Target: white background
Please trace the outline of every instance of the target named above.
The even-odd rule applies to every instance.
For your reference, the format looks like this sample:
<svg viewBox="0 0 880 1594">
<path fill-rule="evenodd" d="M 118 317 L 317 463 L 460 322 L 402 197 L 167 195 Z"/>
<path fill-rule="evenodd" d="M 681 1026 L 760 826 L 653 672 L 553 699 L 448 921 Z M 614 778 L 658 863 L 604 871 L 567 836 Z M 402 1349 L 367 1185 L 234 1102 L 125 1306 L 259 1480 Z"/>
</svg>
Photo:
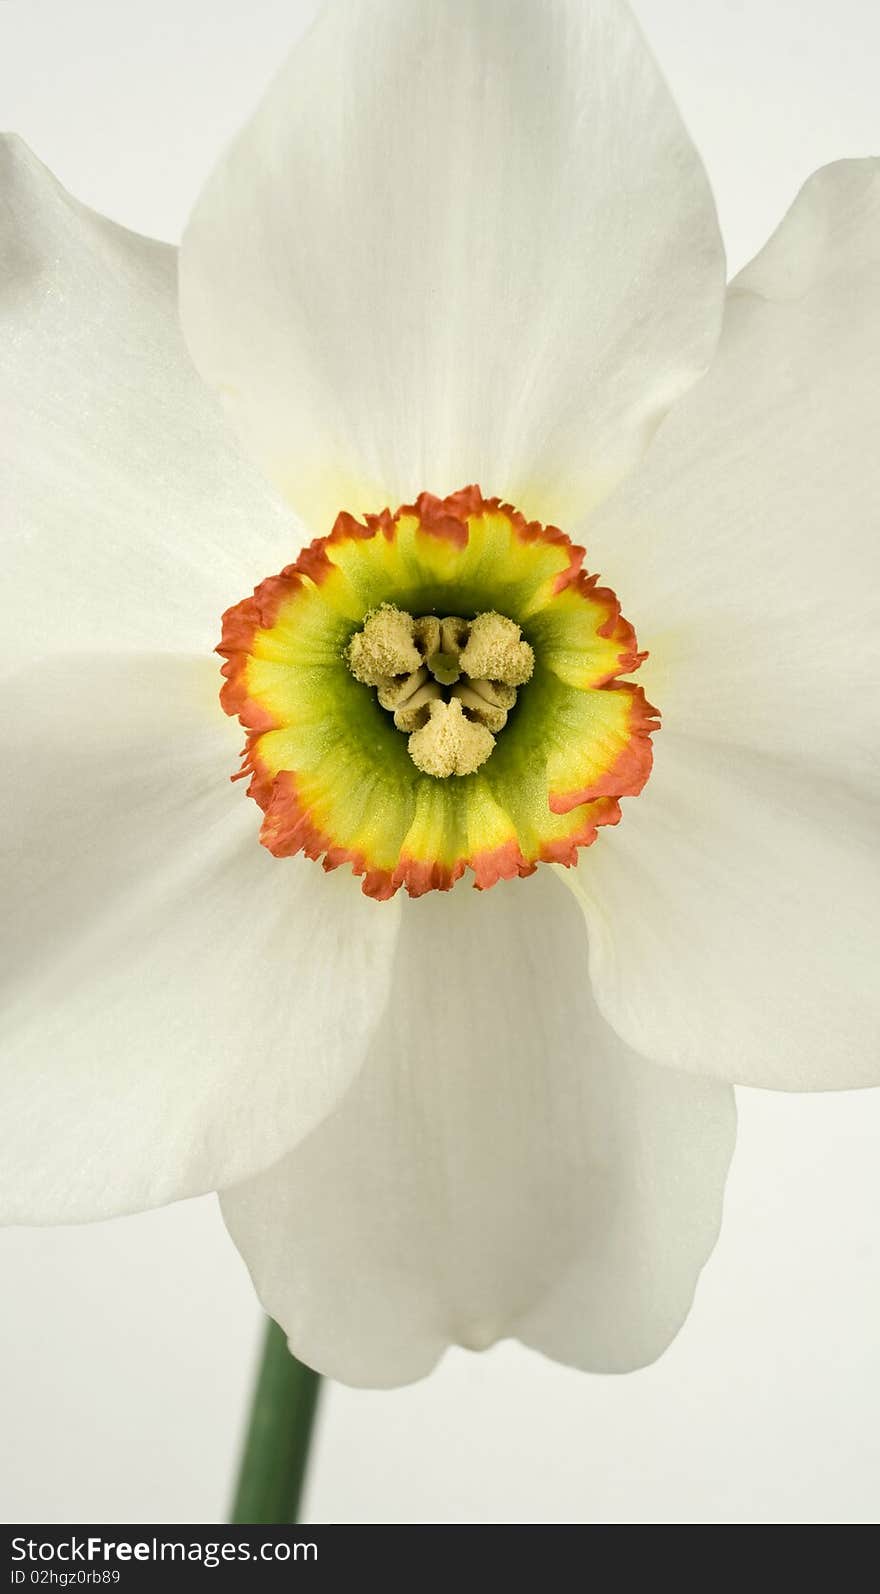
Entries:
<svg viewBox="0 0 880 1594">
<path fill-rule="evenodd" d="M 659 1365 L 623 1379 L 598 1379 L 567 1371 L 510 1344 L 481 1357 L 456 1351 L 426 1383 L 390 1394 L 329 1389 L 307 1504 L 313 1522 L 869 1523 L 877 1521 L 880 1489 L 880 1249 L 877 1234 L 880 1093 L 800 1099 L 742 1092 L 739 1146 L 729 1187 L 724 1230 L 683 1334 Z M 139 1218 L 80 1229 L 0 1232 L 3 1308 L 0 1330 L 0 1405 L 3 1431 L 0 1517 L 7 1522 L 220 1522 L 243 1420 L 260 1320 L 249 1284 L 210 1198 Z M 0 0 L 0 119 L 20 132 L 77 195 L 130 226 L 174 241 L 208 168 L 315 7 L 311 0 Z M 845 154 L 880 153 L 880 7 L 868 0 L 643 0 L 636 7 L 708 164 L 734 269 L 757 250 L 811 169 Z"/>
</svg>

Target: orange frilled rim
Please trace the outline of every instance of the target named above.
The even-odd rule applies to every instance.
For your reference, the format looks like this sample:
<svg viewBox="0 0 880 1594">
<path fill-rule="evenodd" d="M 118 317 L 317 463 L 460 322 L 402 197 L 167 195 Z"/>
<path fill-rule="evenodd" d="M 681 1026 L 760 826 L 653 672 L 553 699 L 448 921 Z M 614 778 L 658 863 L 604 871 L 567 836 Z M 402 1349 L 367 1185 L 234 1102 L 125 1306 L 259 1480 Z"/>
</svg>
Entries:
<svg viewBox="0 0 880 1594">
<path fill-rule="evenodd" d="M 358 519 L 343 511 L 328 536 L 314 541 L 283 572 L 267 579 L 223 616 L 221 703 L 248 732 L 240 777 L 250 777 L 248 792 L 264 811 L 259 840 L 278 858 L 302 853 L 330 870 L 349 864 L 368 896 L 384 901 L 404 887 L 412 897 L 451 888 L 469 868 L 479 889 L 534 872 L 541 861 L 572 866 L 602 827 L 620 821 L 620 799 L 639 793 L 649 776 L 658 715 L 639 686 L 620 678 L 636 671 L 645 658 L 613 592 L 583 570 L 584 552 L 558 528 L 527 521 L 515 508 L 470 486 L 443 499 L 424 492 L 414 503 Z M 440 779 L 419 771 L 372 689 L 355 680 L 345 660 L 348 643 L 370 612 L 389 602 L 412 614 L 502 613 L 519 624 L 535 655 L 535 668 L 487 762 L 473 775 Z"/>
</svg>

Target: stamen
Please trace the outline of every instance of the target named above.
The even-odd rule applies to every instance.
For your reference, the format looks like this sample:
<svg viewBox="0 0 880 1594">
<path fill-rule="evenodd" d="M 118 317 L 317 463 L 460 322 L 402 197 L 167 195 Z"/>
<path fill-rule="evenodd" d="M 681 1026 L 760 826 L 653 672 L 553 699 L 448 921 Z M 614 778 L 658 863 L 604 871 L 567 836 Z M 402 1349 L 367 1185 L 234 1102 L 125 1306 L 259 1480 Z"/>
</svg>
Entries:
<svg viewBox="0 0 880 1594">
<path fill-rule="evenodd" d="M 414 623 L 411 616 L 391 605 L 383 605 L 368 616 L 362 630 L 351 639 L 348 652 L 348 664 L 356 678 L 367 685 L 380 686 L 395 676 L 408 675 L 420 668 L 422 660 L 414 640 Z"/>
<path fill-rule="evenodd" d="M 494 737 L 484 726 L 465 717 L 460 700 L 453 698 L 450 702 L 435 701 L 431 703 L 428 723 L 409 737 L 408 748 L 412 760 L 421 771 L 435 777 L 464 776 L 475 772 L 487 759 L 494 748 Z"/>
<path fill-rule="evenodd" d="M 495 734 L 505 727 L 509 711 L 516 702 L 516 688 L 499 681 L 493 682 L 488 680 L 470 681 L 458 683 L 453 689 L 452 697 L 460 699 L 469 717 L 477 720 Z"/>
<path fill-rule="evenodd" d="M 410 732 L 418 728 L 426 722 L 427 714 L 424 710 L 431 701 L 440 698 L 441 690 L 436 681 L 430 679 L 428 669 L 424 666 L 414 673 L 379 687 L 377 695 L 381 706 L 394 714 L 395 726 L 401 731 Z"/>
<path fill-rule="evenodd" d="M 414 618 L 391 605 L 383 605 L 368 617 L 361 632 L 352 637 L 346 658 L 354 676 L 363 683 L 377 688 L 379 704 L 393 715 L 396 728 L 409 735 L 408 749 L 416 767 L 436 777 L 474 773 L 492 753 L 495 737 L 504 727 L 517 698 L 517 687 L 528 681 L 534 669 L 534 655 L 516 623 L 497 613 L 487 612 L 470 621 L 457 616 L 440 617 L 429 615 Z"/>
<path fill-rule="evenodd" d="M 520 627 L 508 618 L 495 612 L 479 614 L 471 625 L 468 641 L 460 656 L 461 670 L 473 679 L 484 679 L 501 681 L 513 686 L 525 684 L 531 677 L 534 667 L 534 657 L 531 647 L 521 639 Z"/>
</svg>

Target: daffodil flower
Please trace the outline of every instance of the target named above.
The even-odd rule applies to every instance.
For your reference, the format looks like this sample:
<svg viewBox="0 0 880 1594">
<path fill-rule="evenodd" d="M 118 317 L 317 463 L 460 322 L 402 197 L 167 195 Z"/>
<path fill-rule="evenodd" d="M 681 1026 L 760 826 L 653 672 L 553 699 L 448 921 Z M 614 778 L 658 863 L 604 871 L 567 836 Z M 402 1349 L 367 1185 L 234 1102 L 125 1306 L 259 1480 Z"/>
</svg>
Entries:
<svg viewBox="0 0 880 1594">
<path fill-rule="evenodd" d="M 729 285 L 704 170 L 628 10 L 611 0 L 331 0 L 201 194 L 178 256 L 78 205 L 14 139 L 3 150 L 4 844 L 3 1217 L 33 1223 L 92 1220 L 214 1190 L 263 1301 L 303 1360 L 350 1382 L 387 1386 L 420 1377 L 451 1342 L 477 1348 L 511 1335 L 581 1369 L 627 1370 L 657 1357 L 681 1325 L 716 1234 L 735 1128 L 732 1084 L 823 1090 L 876 1083 L 877 633 L 869 628 L 880 497 L 880 162 L 846 161 L 813 175 L 763 252 Z"/>
</svg>

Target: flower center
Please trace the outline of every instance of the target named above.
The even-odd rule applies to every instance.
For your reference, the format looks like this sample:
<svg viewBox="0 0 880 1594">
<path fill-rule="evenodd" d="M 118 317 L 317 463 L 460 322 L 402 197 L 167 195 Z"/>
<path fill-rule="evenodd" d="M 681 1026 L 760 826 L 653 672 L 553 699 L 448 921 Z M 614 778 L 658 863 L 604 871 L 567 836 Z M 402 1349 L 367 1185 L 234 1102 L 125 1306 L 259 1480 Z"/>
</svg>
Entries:
<svg viewBox="0 0 880 1594">
<path fill-rule="evenodd" d="M 474 774 L 494 751 L 496 735 L 503 729 L 517 696 L 517 688 L 531 679 L 535 655 L 515 622 L 493 611 L 479 614 L 471 621 L 455 616 L 412 616 L 390 604 L 384 604 L 368 616 L 363 628 L 354 635 L 347 650 L 347 664 L 358 682 L 377 689 L 379 705 L 393 716 L 396 729 L 408 735 L 408 752 L 417 769 L 436 778 Z"/>
<path fill-rule="evenodd" d="M 585 553 L 558 528 L 527 520 L 513 506 L 471 485 L 440 499 L 425 491 L 414 502 L 357 518 L 343 510 L 331 530 L 223 615 L 223 705 L 247 730 L 241 773 L 262 813 L 260 841 L 278 859 L 302 853 L 329 869 L 349 866 L 362 878 L 364 893 L 383 901 L 403 887 L 411 896 L 452 888 L 468 869 L 480 889 L 533 872 L 543 862 L 571 867 L 602 830 L 621 819 L 621 800 L 638 794 L 648 777 L 657 716 L 640 687 L 625 679 L 645 658 L 612 590 L 583 568 Z"/>
</svg>

